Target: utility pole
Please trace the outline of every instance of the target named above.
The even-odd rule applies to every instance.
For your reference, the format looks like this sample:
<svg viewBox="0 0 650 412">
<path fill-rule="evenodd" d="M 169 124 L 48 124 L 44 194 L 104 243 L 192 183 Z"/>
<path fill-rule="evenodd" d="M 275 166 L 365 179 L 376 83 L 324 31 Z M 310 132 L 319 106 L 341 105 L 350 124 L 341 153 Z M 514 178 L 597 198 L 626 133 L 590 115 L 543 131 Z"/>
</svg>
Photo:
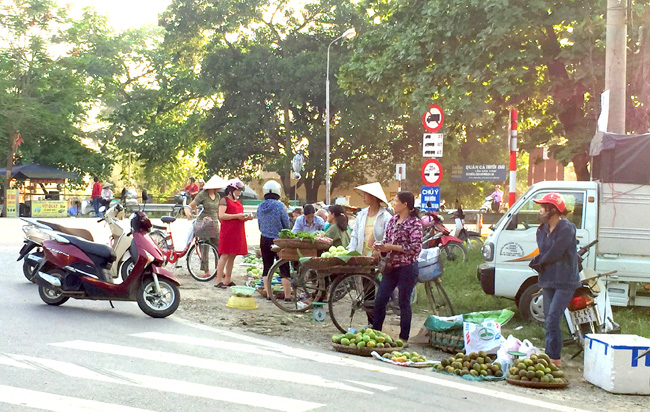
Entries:
<svg viewBox="0 0 650 412">
<path fill-rule="evenodd" d="M 626 78 L 626 50 L 627 28 L 626 24 L 627 0 L 607 0 L 607 17 L 606 45 L 605 90 L 609 90 L 609 111 L 607 131 L 612 133 L 625 134 Z"/>
</svg>

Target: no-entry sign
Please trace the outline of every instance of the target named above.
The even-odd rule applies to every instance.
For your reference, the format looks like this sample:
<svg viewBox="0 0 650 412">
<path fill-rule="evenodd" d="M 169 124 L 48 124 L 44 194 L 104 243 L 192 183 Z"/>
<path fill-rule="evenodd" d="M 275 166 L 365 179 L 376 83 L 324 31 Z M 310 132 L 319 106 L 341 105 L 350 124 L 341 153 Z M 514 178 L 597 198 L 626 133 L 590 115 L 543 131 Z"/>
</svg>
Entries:
<svg viewBox="0 0 650 412">
<path fill-rule="evenodd" d="M 428 159 L 423 165 L 421 171 L 421 175 L 423 183 L 427 186 L 438 186 L 438 185 L 442 178 L 443 173 L 441 165 L 439 161 L 435 159 Z"/>
<path fill-rule="evenodd" d="M 434 133 L 438 131 L 442 127 L 444 120 L 444 114 L 442 109 L 439 105 L 431 104 L 428 111 L 423 114 L 422 118 L 422 122 L 425 129 L 429 132 Z"/>
</svg>

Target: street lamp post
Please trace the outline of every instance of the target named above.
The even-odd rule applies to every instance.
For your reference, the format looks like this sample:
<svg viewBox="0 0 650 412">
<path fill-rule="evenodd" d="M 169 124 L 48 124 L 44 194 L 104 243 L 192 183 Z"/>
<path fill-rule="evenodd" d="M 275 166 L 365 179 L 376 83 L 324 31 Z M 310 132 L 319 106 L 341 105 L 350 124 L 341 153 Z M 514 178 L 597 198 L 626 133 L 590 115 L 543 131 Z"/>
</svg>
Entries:
<svg viewBox="0 0 650 412">
<path fill-rule="evenodd" d="M 330 107 L 329 96 L 330 84 L 329 77 L 330 55 L 330 48 L 332 44 L 343 38 L 349 39 L 355 36 L 356 32 L 354 28 L 350 28 L 338 37 L 331 41 L 328 46 L 327 53 L 326 89 L 326 204 L 330 205 L 330 179 L 331 175 L 330 170 Z"/>
</svg>

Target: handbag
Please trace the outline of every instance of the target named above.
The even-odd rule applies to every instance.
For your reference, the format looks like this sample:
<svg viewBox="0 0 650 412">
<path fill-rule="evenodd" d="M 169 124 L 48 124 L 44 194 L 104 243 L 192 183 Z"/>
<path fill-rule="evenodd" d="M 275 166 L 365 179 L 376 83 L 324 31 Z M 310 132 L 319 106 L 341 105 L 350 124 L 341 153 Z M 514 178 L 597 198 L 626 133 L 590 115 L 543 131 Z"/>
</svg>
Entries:
<svg viewBox="0 0 650 412">
<path fill-rule="evenodd" d="M 218 228 L 217 223 L 213 220 L 198 220 L 193 223 L 193 227 L 194 233 L 196 237 L 205 238 L 214 238 L 218 236 Z"/>
</svg>

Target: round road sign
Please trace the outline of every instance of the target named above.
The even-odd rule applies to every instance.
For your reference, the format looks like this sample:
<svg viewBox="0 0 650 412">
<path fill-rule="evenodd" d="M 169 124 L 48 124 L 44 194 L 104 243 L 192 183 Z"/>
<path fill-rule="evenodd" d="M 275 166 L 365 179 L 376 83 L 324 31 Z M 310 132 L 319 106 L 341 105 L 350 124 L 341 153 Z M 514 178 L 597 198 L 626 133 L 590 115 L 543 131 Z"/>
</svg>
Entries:
<svg viewBox="0 0 650 412">
<path fill-rule="evenodd" d="M 438 185 L 442 178 L 443 173 L 441 165 L 439 161 L 435 159 L 428 159 L 423 165 L 421 171 L 421 175 L 423 183 L 427 186 L 438 186 Z"/>
<path fill-rule="evenodd" d="M 444 114 L 442 109 L 439 105 L 431 104 L 428 111 L 423 114 L 422 118 L 422 122 L 425 129 L 429 132 L 434 133 L 438 131 L 442 127 L 444 120 Z"/>
</svg>

